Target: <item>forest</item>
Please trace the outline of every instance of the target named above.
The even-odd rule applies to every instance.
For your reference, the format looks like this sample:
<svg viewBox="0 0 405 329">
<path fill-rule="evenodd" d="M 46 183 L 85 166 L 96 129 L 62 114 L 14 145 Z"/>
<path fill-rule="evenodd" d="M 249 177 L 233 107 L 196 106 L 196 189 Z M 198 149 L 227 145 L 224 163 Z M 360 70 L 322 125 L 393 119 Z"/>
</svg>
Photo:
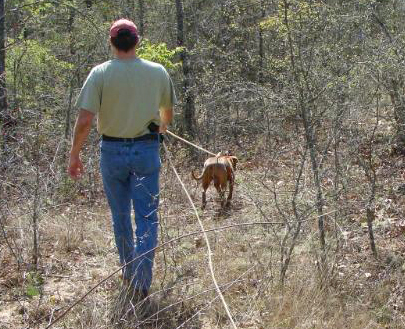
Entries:
<svg viewBox="0 0 405 329">
<path fill-rule="evenodd" d="M 405 328 L 405 0 L 4 0 L 0 2 L 0 329 L 17 328 L 241 328 L 354 329 Z M 82 180 L 72 180 L 66 172 L 77 110 L 75 102 L 92 67 L 113 58 L 108 32 L 113 21 L 124 17 L 134 21 L 141 37 L 137 56 L 163 65 L 173 80 L 178 101 L 169 131 L 211 153 L 228 152 L 238 158 L 233 199 L 229 207 L 222 207 L 214 187 L 208 188 L 206 209 L 201 209 L 201 186 L 190 176 L 193 170 L 200 172 L 209 154 L 167 133 L 161 151 L 159 245 L 156 251 L 151 298 L 155 310 L 143 318 L 129 317 L 119 324 L 110 321 L 121 280 L 110 215 L 99 170 L 99 136 L 94 126 L 82 152 L 85 170 Z"/>
</svg>

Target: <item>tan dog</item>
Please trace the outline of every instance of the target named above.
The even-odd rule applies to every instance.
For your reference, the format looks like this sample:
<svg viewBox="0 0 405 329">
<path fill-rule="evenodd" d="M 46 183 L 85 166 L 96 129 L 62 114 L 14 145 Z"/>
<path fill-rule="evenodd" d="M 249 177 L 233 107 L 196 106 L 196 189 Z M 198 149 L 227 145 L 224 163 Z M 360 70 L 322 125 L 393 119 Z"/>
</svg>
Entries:
<svg viewBox="0 0 405 329">
<path fill-rule="evenodd" d="M 202 179 L 202 185 L 203 189 L 202 196 L 202 209 L 204 209 L 206 205 L 206 192 L 212 180 L 214 181 L 214 185 L 221 198 L 221 204 L 223 208 L 225 202 L 224 198 L 227 182 L 229 185 L 229 193 L 227 199 L 226 205 L 229 205 L 232 197 L 235 175 L 236 165 L 238 161 L 237 157 L 229 155 L 222 155 L 218 152 L 217 156 L 208 158 L 205 162 L 202 174 L 198 177 L 195 176 L 194 171 L 192 171 L 192 177 L 197 181 Z"/>
</svg>

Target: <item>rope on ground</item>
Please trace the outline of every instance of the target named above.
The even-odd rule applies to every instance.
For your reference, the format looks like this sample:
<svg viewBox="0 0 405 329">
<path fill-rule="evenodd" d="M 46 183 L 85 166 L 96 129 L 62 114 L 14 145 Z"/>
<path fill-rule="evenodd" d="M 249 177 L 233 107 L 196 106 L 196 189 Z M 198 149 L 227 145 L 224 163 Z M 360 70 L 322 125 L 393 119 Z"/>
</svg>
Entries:
<svg viewBox="0 0 405 329">
<path fill-rule="evenodd" d="M 231 323 L 233 328 L 237 329 L 231 314 L 229 308 L 221 291 L 216 280 L 212 260 L 212 253 L 207 233 L 206 234 L 205 229 L 199 216 L 198 212 L 192 199 L 180 177 L 173 163 L 169 152 L 167 148 L 165 143 L 163 143 L 164 148 L 168 159 L 170 164 L 188 199 L 194 211 L 202 232 L 203 232 L 204 238 L 206 242 L 208 254 L 208 264 L 210 269 L 212 280 L 217 291 L 217 293 L 222 302 L 228 317 Z"/>
<path fill-rule="evenodd" d="M 217 155 L 193 143 L 188 141 L 177 135 L 168 130 L 166 132 L 170 135 L 190 145 L 194 147 L 211 155 L 215 156 Z"/>
</svg>

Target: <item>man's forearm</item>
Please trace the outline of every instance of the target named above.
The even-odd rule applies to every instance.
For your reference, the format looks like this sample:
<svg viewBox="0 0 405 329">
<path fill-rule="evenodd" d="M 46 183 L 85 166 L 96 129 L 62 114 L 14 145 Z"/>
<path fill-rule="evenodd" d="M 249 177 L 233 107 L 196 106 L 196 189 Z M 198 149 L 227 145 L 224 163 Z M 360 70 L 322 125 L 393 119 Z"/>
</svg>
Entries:
<svg viewBox="0 0 405 329">
<path fill-rule="evenodd" d="M 72 141 L 71 155 L 75 155 L 75 156 L 79 155 L 80 151 L 88 136 L 90 132 L 92 124 L 92 121 L 93 115 L 89 114 L 91 112 L 85 111 L 86 112 L 85 114 L 83 110 L 79 113 L 79 115 L 76 122 L 74 130 L 73 143 Z"/>
</svg>

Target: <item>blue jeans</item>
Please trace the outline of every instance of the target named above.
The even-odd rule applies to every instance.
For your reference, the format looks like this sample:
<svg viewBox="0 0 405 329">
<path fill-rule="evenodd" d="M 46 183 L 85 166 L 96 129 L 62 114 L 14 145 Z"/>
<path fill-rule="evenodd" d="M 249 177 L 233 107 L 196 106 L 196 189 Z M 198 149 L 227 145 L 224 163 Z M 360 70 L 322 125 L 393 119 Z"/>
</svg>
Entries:
<svg viewBox="0 0 405 329">
<path fill-rule="evenodd" d="M 143 253 L 147 253 L 130 264 L 123 269 L 124 279 L 129 280 L 135 289 L 149 290 L 152 279 L 152 270 L 155 251 L 149 251 L 157 246 L 158 228 L 159 182 L 159 175 L 161 164 L 159 154 L 159 141 L 146 141 L 129 142 L 101 141 L 101 157 L 100 166 L 105 191 L 111 211 L 116 245 L 119 253 L 120 263 L 124 265 Z M 136 229 L 136 243 L 134 243 L 134 237 L 131 219 L 131 205 L 134 209 Z"/>
</svg>

